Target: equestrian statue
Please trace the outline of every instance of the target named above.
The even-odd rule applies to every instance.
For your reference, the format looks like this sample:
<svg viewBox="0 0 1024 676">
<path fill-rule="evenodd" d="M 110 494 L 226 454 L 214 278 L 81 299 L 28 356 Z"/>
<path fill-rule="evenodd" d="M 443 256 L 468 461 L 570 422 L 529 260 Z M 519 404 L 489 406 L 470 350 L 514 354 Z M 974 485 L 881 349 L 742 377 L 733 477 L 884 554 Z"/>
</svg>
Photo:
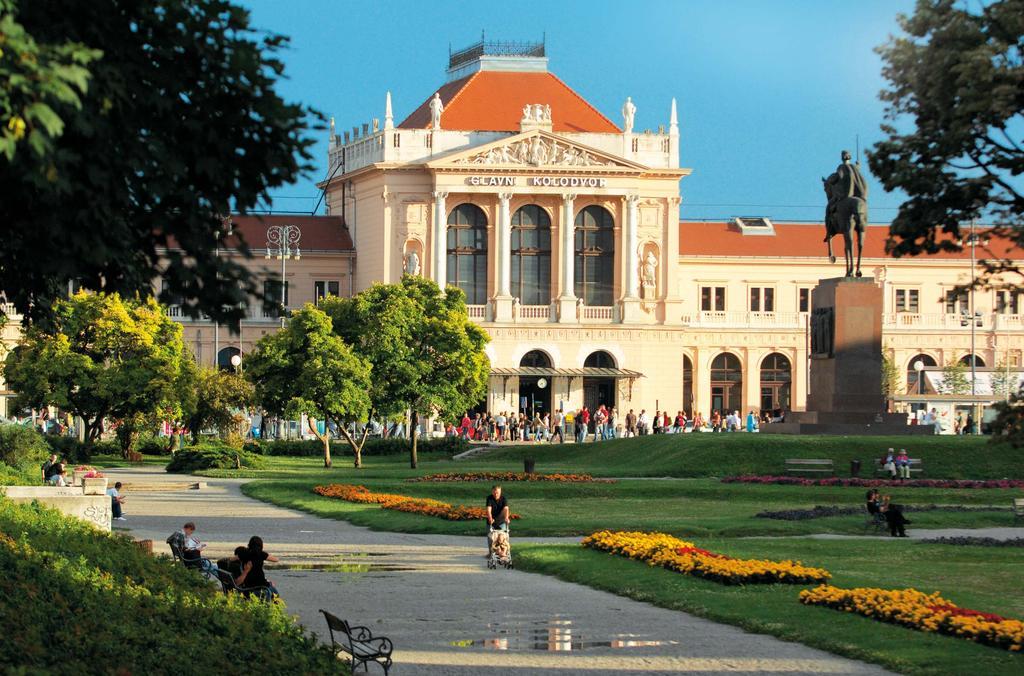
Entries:
<svg viewBox="0 0 1024 676">
<path fill-rule="evenodd" d="M 838 234 L 843 234 L 846 268 L 845 277 L 862 277 L 860 266 L 866 226 L 868 221 L 867 208 L 868 185 L 860 171 L 859 163 L 852 163 L 850 151 L 842 150 L 842 162 L 831 176 L 822 179 L 823 187 L 828 199 L 825 218 L 826 230 L 825 241 L 828 247 L 828 254 L 831 264 L 836 261 L 831 242 L 832 237 Z M 853 255 L 853 243 L 854 233 L 856 233 L 857 246 L 856 261 Z"/>
</svg>

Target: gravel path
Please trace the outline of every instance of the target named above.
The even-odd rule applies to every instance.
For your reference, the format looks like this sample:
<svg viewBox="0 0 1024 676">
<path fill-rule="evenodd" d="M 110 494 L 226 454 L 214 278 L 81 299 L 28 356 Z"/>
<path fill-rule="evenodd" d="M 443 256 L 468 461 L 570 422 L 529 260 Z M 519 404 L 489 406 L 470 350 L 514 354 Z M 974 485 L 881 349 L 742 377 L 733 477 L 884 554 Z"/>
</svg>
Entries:
<svg viewBox="0 0 1024 676">
<path fill-rule="evenodd" d="M 325 639 L 326 627 L 317 609 L 324 608 L 393 638 L 396 676 L 427 674 L 605 674 L 752 673 L 883 674 L 883 669 L 791 643 L 543 576 L 517 571 L 488 571 L 484 564 L 485 538 L 377 532 L 256 501 L 240 494 L 240 480 L 210 480 L 204 490 L 181 490 L 181 478 L 150 468 L 109 470 L 116 479 L 150 487 L 146 490 L 127 491 L 126 522 L 114 522 L 139 539 L 153 539 L 156 551 L 164 551 L 166 535 L 193 519 L 212 559 L 228 553 L 254 533 L 263 536 L 269 550 L 290 568 L 269 572 L 287 603 L 304 625 Z M 572 542 L 579 538 L 517 538 L 521 541 Z M 171 490 L 157 490 L 158 483 L 180 483 Z"/>
</svg>

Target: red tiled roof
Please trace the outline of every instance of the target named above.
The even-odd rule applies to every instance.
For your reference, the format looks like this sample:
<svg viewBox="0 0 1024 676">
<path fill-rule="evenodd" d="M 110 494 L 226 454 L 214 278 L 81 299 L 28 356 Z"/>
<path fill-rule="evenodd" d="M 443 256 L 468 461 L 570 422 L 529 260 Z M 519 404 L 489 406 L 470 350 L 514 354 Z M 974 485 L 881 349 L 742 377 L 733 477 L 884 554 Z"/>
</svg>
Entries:
<svg viewBox="0 0 1024 676">
<path fill-rule="evenodd" d="M 621 131 L 618 127 L 553 74 L 546 72 L 517 72 L 479 71 L 469 76 L 446 84 L 438 90 L 444 107 L 441 117 L 441 129 L 465 131 L 496 131 L 519 132 L 523 108 L 526 104 L 543 103 L 551 106 L 553 131 L 617 133 Z M 398 126 L 404 128 L 427 128 L 430 123 L 429 102 L 433 98 L 432 94 Z"/>
<path fill-rule="evenodd" d="M 294 215 L 244 215 L 232 214 L 231 221 L 236 232 L 240 233 L 251 249 L 264 249 L 267 241 L 266 233 L 269 227 L 277 225 L 295 225 L 300 229 L 301 237 L 299 244 L 300 251 L 352 251 L 354 247 L 348 229 L 343 225 L 341 216 L 330 215 L 324 216 Z"/>
<path fill-rule="evenodd" d="M 822 257 L 826 255 L 826 246 L 824 242 L 825 228 L 823 224 L 807 223 L 773 223 L 775 235 L 744 235 L 733 222 L 680 221 L 680 254 L 686 256 L 777 257 Z M 989 237 L 987 244 L 976 246 L 976 259 L 1004 257 L 1015 259 L 1024 259 L 1024 252 L 1013 247 L 1006 239 Z M 888 236 L 888 225 L 872 225 L 867 228 L 863 256 L 867 258 L 889 258 L 885 251 L 885 243 Z M 969 246 L 958 252 L 939 252 L 928 257 L 939 259 L 969 259 L 971 255 Z M 833 238 L 833 251 L 841 258 L 843 245 L 841 235 Z"/>
</svg>

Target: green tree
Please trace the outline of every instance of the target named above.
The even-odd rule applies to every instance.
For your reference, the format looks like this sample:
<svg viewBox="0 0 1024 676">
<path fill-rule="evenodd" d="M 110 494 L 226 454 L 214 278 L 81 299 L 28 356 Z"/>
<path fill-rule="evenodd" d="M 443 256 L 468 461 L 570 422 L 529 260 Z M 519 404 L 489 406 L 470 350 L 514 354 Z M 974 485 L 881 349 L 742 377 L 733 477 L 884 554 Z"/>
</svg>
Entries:
<svg viewBox="0 0 1024 676">
<path fill-rule="evenodd" d="M 448 287 L 443 295 L 435 283 L 416 276 L 406 276 L 397 284 L 376 284 L 349 299 L 329 298 L 321 306 L 332 318 L 335 331 L 373 366 L 370 393 L 374 413 L 388 419 L 410 412 L 412 432 L 410 462 L 412 469 L 417 467 L 417 430 L 420 413 L 452 417 L 460 414 L 477 403 L 486 393 L 489 363 L 484 351 L 489 336 L 468 317 L 464 294 L 455 287 Z"/>
<path fill-rule="evenodd" d="M 967 375 L 967 366 L 961 362 L 952 359 L 949 363 L 942 368 L 942 384 L 937 390 L 939 394 L 946 394 L 961 395 L 970 394 L 971 390 L 971 385 Z"/>
<path fill-rule="evenodd" d="M 4 44 L 0 68 L 16 82 L 5 79 L 0 114 L 17 116 L 1 120 L 9 132 L 27 134 L 30 144 L 36 130 L 48 133 L 49 150 L 0 155 L 0 181 L 6 194 L 18 197 L 3 200 L 3 244 L 0 248 L 0 287 L 23 314 L 37 320 L 47 316 L 53 301 L 65 294 L 70 279 L 86 288 L 148 297 L 153 278 L 163 277 L 162 300 L 180 299 L 184 311 L 194 318 L 202 313 L 236 327 L 250 297 L 262 297 L 262 290 L 236 256 L 217 256 L 219 248 L 251 253 L 223 225 L 223 214 L 250 209 L 268 200 L 270 191 L 295 179 L 311 168 L 307 128 L 319 115 L 282 99 L 276 88 L 285 68 L 276 55 L 287 43 L 286 37 L 252 30 L 248 11 L 226 0 L 106 0 L 98 3 L 79 0 L 5 1 L 2 27 L 17 24 L 19 45 L 37 44 L 37 67 L 11 62 L 21 56 Z"/>
<path fill-rule="evenodd" d="M 179 404 L 176 388 L 184 362 L 191 359 L 182 340 L 181 326 L 167 317 L 162 307 L 154 300 L 124 300 L 117 294 L 80 293 L 55 303 L 53 319 L 44 327 L 30 324 L 17 346 L 8 354 L 4 364 L 4 375 L 10 387 L 18 393 L 16 405 L 39 407 L 52 405 L 83 418 L 88 444 L 98 440 L 106 419 L 128 425 L 140 425 L 143 417 L 155 418 L 171 414 Z"/>
<path fill-rule="evenodd" d="M 992 383 L 993 395 L 997 397 L 1005 400 L 1017 393 L 1019 388 L 1019 377 L 1015 370 L 1009 368 L 1008 363 L 1004 357 L 997 363 L 995 368 L 992 373 Z"/>
<path fill-rule="evenodd" d="M 882 394 L 886 399 L 890 399 L 900 392 L 900 372 L 891 357 L 883 351 L 881 366 L 881 380 Z"/>
<path fill-rule="evenodd" d="M 252 404 L 254 400 L 254 389 L 252 383 L 241 375 L 208 367 L 193 367 L 193 395 L 183 407 L 182 423 L 191 432 L 193 443 L 198 443 L 200 431 L 210 428 L 217 428 L 223 436 L 235 429 L 240 422 L 239 410 Z"/>
<path fill-rule="evenodd" d="M 64 105 L 76 110 L 81 110 L 81 95 L 87 91 L 89 72 L 86 66 L 101 56 L 101 52 L 81 44 L 63 40 L 48 44 L 37 43 L 18 20 L 16 0 L 0 0 L 0 79 L 6 84 L 0 93 L 0 153 L 10 162 L 20 144 L 26 145 L 40 158 L 52 150 L 54 140 L 62 134 L 65 123 L 54 110 L 54 105 Z"/>
<path fill-rule="evenodd" d="M 331 467 L 330 432 L 326 427 L 322 434 L 316 427 L 314 419 L 334 422 L 341 429 L 347 421 L 365 419 L 370 407 L 370 364 L 359 356 L 333 332 L 331 320 L 323 311 L 308 303 L 305 307 L 293 314 L 286 327 L 280 331 L 263 337 L 246 361 L 246 374 L 255 385 L 256 398 L 268 413 L 298 417 L 303 414 L 307 415 L 309 429 L 324 445 L 324 467 Z"/>
<path fill-rule="evenodd" d="M 918 0 L 914 15 L 898 17 L 904 33 L 878 49 L 884 61 L 883 73 L 890 85 L 880 96 L 887 104 L 888 123 L 881 126 L 887 137 L 869 152 L 870 167 L 888 191 L 903 190 L 908 196 L 891 225 L 888 249 L 897 256 L 961 250 L 961 224 L 985 215 L 994 218 L 996 234 L 1007 237 L 1018 248 L 1024 243 L 1024 193 L 1017 178 L 1024 172 L 1024 152 L 1019 134 L 1024 108 L 1024 62 L 1020 45 L 1024 34 L 1024 0 L 1003 0 L 987 3 L 960 3 L 953 0 Z M 987 273 L 979 278 L 979 285 L 999 272 L 1018 270 L 1005 251 L 993 250 L 986 258 Z"/>
</svg>

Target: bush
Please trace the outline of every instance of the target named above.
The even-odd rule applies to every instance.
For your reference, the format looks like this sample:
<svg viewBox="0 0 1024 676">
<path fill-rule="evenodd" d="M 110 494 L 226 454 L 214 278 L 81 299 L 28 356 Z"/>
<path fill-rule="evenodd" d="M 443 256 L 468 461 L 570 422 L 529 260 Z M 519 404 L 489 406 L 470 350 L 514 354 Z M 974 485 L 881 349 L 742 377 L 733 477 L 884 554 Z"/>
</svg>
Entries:
<svg viewBox="0 0 1024 676">
<path fill-rule="evenodd" d="M 189 446 L 177 452 L 165 468 L 167 472 L 187 473 L 207 469 L 234 469 L 239 466 L 250 469 L 262 469 L 265 465 L 265 461 L 260 457 L 250 452 L 243 450 L 236 450 L 225 445 L 212 442 L 207 442 L 199 445 Z"/>
<path fill-rule="evenodd" d="M 0 486 L 23 485 L 37 485 L 41 483 L 41 474 L 39 469 L 27 468 L 22 469 L 14 468 L 4 464 L 0 464 Z"/>
<path fill-rule="evenodd" d="M 315 440 L 288 440 L 252 441 L 245 444 L 244 449 L 260 455 L 304 457 L 318 457 L 323 455 L 323 447 L 321 441 Z M 457 436 L 432 439 L 418 439 L 418 453 L 442 453 L 450 456 L 468 450 L 470 444 Z M 363 455 L 379 456 L 404 454 L 409 452 L 411 441 L 403 438 L 393 438 L 383 439 L 373 438 L 367 440 L 363 450 Z M 347 442 L 343 439 L 334 439 L 331 444 L 332 452 L 343 453 L 349 449 Z"/>
<path fill-rule="evenodd" d="M 266 673 L 329 673 L 338 671 L 338 663 L 329 649 L 304 636 L 301 628 L 289 618 L 283 606 L 247 600 L 237 595 L 223 595 L 192 571 L 146 554 L 125 536 L 99 532 L 87 524 L 38 505 L 18 505 L 0 499 L 0 598 L 0 626 L 4 626 L 4 641 L 0 643 L 0 663 L 19 673 L 163 673 L 188 670 L 188 665 L 200 664 L 214 673 L 235 673 L 241 665 L 259 664 Z M 52 650 L 54 637 L 61 637 L 71 651 Z M 81 618 L 90 618 L 86 631 Z"/>
<path fill-rule="evenodd" d="M 169 452 L 168 448 L 172 440 L 166 437 L 148 436 L 139 440 L 134 447 L 136 451 L 145 455 L 167 455 Z"/>
<path fill-rule="evenodd" d="M 17 470 L 25 470 L 38 467 L 45 461 L 50 451 L 42 435 L 30 428 L 17 425 L 0 425 L 0 463 L 8 466 Z"/>
<path fill-rule="evenodd" d="M 76 437 L 48 435 L 44 438 L 52 452 L 73 462 L 80 463 L 89 463 L 94 455 L 120 455 L 120 446 L 115 441 L 100 441 L 91 445 L 78 441 Z"/>
</svg>

